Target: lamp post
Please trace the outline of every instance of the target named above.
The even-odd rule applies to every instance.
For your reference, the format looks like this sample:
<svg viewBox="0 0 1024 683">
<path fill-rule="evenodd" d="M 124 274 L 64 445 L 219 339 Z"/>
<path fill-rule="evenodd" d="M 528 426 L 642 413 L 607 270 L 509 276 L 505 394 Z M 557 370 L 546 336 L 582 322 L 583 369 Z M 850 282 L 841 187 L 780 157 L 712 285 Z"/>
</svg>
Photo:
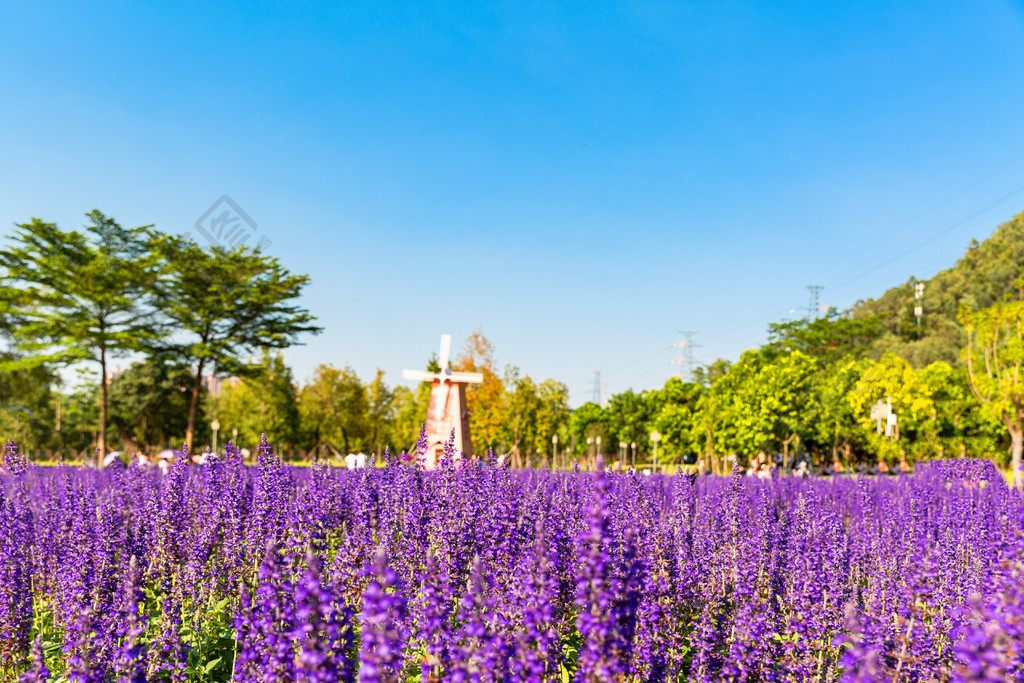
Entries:
<svg viewBox="0 0 1024 683">
<path fill-rule="evenodd" d="M 635 469 L 636 452 L 636 448 L 637 444 L 634 440 L 630 445 L 631 449 L 632 468 Z"/>
<path fill-rule="evenodd" d="M 620 469 L 624 468 L 624 462 L 626 457 L 627 449 L 627 443 L 623 441 L 619 441 L 619 459 Z"/>
<path fill-rule="evenodd" d="M 588 446 L 588 457 L 592 457 L 593 455 L 593 451 L 592 446 L 594 441 L 593 437 L 587 437 L 586 441 Z"/>
<path fill-rule="evenodd" d="M 650 439 L 653 444 L 653 468 L 656 473 L 658 469 L 658 457 L 657 453 L 658 443 L 661 439 L 661 434 L 655 430 L 650 433 Z"/>
<path fill-rule="evenodd" d="M 217 451 L 217 439 L 218 433 L 220 429 L 220 425 L 219 420 L 215 419 L 211 421 L 210 426 L 213 434 L 212 439 L 212 451 L 215 455 Z"/>
<path fill-rule="evenodd" d="M 557 469 L 557 453 L 558 435 L 553 433 L 552 438 L 552 443 L 553 447 L 552 454 L 552 466 L 551 468 L 553 471 Z"/>
<path fill-rule="evenodd" d="M 596 469 L 597 458 L 601 458 L 601 437 L 597 436 L 595 439 L 596 448 L 595 449 L 595 456 L 594 465 Z"/>
</svg>

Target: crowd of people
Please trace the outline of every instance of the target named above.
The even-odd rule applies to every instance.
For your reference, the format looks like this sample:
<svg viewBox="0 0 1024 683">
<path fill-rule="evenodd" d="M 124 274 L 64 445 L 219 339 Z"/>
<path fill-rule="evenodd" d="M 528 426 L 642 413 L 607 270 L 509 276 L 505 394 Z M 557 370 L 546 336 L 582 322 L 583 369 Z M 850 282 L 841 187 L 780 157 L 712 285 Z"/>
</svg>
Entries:
<svg viewBox="0 0 1024 683">
<path fill-rule="evenodd" d="M 875 476 L 892 475 L 911 472 L 912 468 L 905 459 L 901 459 L 897 465 L 892 466 L 884 459 L 880 459 L 877 464 L 870 466 L 866 463 L 862 463 L 855 467 L 847 467 L 839 458 L 835 458 L 831 464 L 822 464 L 816 468 L 804 455 L 788 460 L 782 452 L 770 457 L 765 451 L 761 451 L 751 458 L 749 466 L 746 470 L 746 475 L 765 479 L 780 475 L 798 477 L 821 476 L 837 476 L 854 474 Z"/>
</svg>

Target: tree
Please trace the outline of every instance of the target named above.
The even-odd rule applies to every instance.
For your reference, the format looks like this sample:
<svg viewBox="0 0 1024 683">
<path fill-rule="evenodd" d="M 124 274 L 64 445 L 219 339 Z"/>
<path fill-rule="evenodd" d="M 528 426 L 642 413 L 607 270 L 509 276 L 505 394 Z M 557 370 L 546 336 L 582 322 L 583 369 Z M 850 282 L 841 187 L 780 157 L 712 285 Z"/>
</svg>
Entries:
<svg viewBox="0 0 1024 683">
<path fill-rule="evenodd" d="M 789 447 L 800 434 L 809 430 L 814 421 L 817 408 L 814 382 L 816 367 L 813 359 L 798 351 L 778 355 L 748 351 L 743 353 L 738 363 L 711 387 L 710 392 L 722 410 L 722 427 L 718 429 L 717 438 L 730 448 L 748 454 L 779 445 L 788 459 Z"/>
<path fill-rule="evenodd" d="M 424 423 L 429 403 L 430 385 L 424 382 L 411 389 L 404 386 L 396 386 L 393 391 L 394 396 L 393 419 L 388 429 L 388 436 L 385 442 L 391 445 L 399 452 L 410 452 L 415 444 L 420 428 Z"/>
<path fill-rule="evenodd" d="M 297 343 L 298 336 L 303 333 L 317 334 L 323 329 L 312 324 L 315 319 L 307 310 L 293 303 L 309 280 L 309 276 L 292 274 L 275 259 L 245 246 L 233 249 L 218 247 L 203 249 L 193 241 L 178 237 L 164 236 L 159 243 L 160 252 L 166 260 L 167 265 L 159 284 L 158 307 L 177 331 L 185 333 L 188 338 L 183 342 L 169 345 L 166 349 L 194 367 L 186 432 L 186 443 L 192 444 L 200 400 L 203 373 L 207 368 L 213 374 L 228 374 L 241 376 L 258 368 L 243 361 L 257 349 L 282 349 Z"/>
<path fill-rule="evenodd" d="M 656 394 L 652 402 L 657 410 L 653 422 L 653 427 L 662 434 L 662 443 L 665 450 L 665 461 L 689 453 L 703 450 L 702 445 L 706 443 L 707 436 L 701 418 L 700 402 L 706 391 L 700 384 L 688 383 L 676 378 L 671 378 Z"/>
<path fill-rule="evenodd" d="M 239 435 L 239 444 L 247 444 L 253 448 L 259 443 L 261 434 L 266 434 L 270 443 L 280 446 L 294 446 L 298 438 L 299 406 L 291 371 L 284 362 L 280 354 L 272 355 L 264 349 L 260 362 L 249 366 L 240 374 L 243 378 L 238 383 L 225 386 L 220 396 L 211 402 L 211 416 L 219 420 L 225 433 L 237 428 Z"/>
<path fill-rule="evenodd" d="M 692 378 L 693 382 L 707 388 L 711 387 L 715 382 L 723 377 L 728 373 L 732 366 L 731 362 L 727 360 L 719 358 L 712 364 L 695 368 L 692 373 Z"/>
<path fill-rule="evenodd" d="M 1011 438 L 1011 464 L 1015 488 L 1021 485 L 1021 459 L 1024 448 L 1024 379 L 1021 375 L 1021 365 L 1024 360 L 1024 301 L 1002 303 L 974 312 L 965 307 L 961 310 L 960 321 L 966 330 L 968 342 L 965 351 L 971 389 L 988 412 L 1003 423 Z"/>
<path fill-rule="evenodd" d="M 601 437 L 603 446 L 607 444 L 609 433 L 607 426 L 607 415 L 602 407 L 592 402 L 587 402 L 577 408 L 570 417 L 569 430 L 575 444 L 577 456 L 581 450 L 586 449 L 585 454 L 589 457 L 590 453 L 586 440 Z"/>
<path fill-rule="evenodd" d="M 505 398 L 506 385 L 497 374 L 493 353 L 493 345 L 483 334 L 479 327 L 466 340 L 462 350 L 451 365 L 454 370 L 465 372 L 478 372 L 483 374 L 483 382 L 478 384 L 469 384 L 466 389 L 467 405 L 470 415 L 470 426 L 474 447 L 477 452 L 482 453 L 489 447 L 498 447 L 504 430 L 507 426 L 505 410 Z"/>
<path fill-rule="evenodd" d="M 540 453 L 545 453 L 552 447 L 551 438 L 556 435 L 562 435 L 571 413 L 568 403 L 568 387 L 563 383 L 548 378 L 536 386 L 539 403 L 535 418 L 533 450 Z M 557 466 L 552 460 L 552 468 Z"/>
<path fill-rule="evenodd" d="M 390 427 L 394 421 L 396 405 L 396 394 L 384 381 L 385 371 L 378 369 L 373 380 L 367 384 L 365 388 L 367 400 L 366 418 L 367 430 L 367 440 L 372 451 L 378 454 L 382 453 L 385 446 L 389 445 Z"/>
<path fill-rule="evenodd" d="M 853 413 L 859 423 L 863 437 L 868 446 L 875 454 L 888 458 L 904 456 L 899 441 L 891 440 L 877 434 L 876 422 L 870 416 L 871 405 L 880 400 L 890 400 L 897 415 L 900 441 L 912 444 L 925 431 L 927 422 L 934 413 L 934 403 L 930 394 L 909 362 L 893 354 L 884 354 L 879 361 L 868 363 L 850 392 L 848 399 L 853 407 Z"/>
<path fill-rule="evenodd" d="M 367 391 L 357 375 L 349 366 L 339 369 L 331 365 L 320 365 L 316 369 L 310 382 L 304 386 L 299 398 L 299 410 L 304 428 L 312 434 L 314 441 L 313 449 L 317 450 L 324 446 L 339 447 L 346 453 L 362 448 L 369 429 L 367 424 L 368 402 Z"/>
<path fill-rule="evenodd" d="M 87 214 L 89 221 L 83 232 L 62 230 L 55 224 L 36 219 L 17 226 L 12 246 L 0 251 L 0 266 L 3 270 L 0 290 L 17 348 L 33 355 L 11 358 L 0 364 L 0 370 L 90 362 L 99 366 L 98 466 L 107 452 L 108 391 L 107 360 L 146 348 L 160 332 L 149 301 L 157 276 L 159 259 L 152 249 L 150 226 L 126 228 L 96 210 Z"/>
<path fill-rule="evenodd" d="M 534 436 L 538 411 L 540 407 L 540 400 L 535 382 L 528 375 L 522 376 L 514 365 L 506 366 L 504 382 L 505 386 L 503 407 L 504 419 L 503 442 L 508 445 L 507 451 L 512 455 L 515 467 L 521 466 L 522 454 L 525 450 L 527 458 L 534 453 L 535 440 Z"/>
<path fill-rule="evenodd" d="M 850 400 L 855 387 L 860 380 L 866 368 L 871 366 L 872 362 L 864 360 L 849 360 L 830 368 L 828 372 L 821 374 L 818 379 L 819 417 L 809 436 L 818 446 L 829 450 L 834 460 L 842 452 L 849 461 L 855 446 L 860 446 L 864 441 L 864 435 L 859 424 L 860 411 L 864 407 Z"/>
<path fill-rule="evenodd" d="M 110 419 L 126 446 L 134 450 L 143 450 L 147 447 L 166 446 L 171 438 L 181 439 L 185 432 L 189 399 L 188 391 L 191 386 L 191 374 L 188 368 L 156 358 L 152 358 L 133 364 L 110 383 Z"/>
<path fill-rule="evenodd" d="M 801 320 L 769 324 L 769 343 L 765 349 L 782 353 L 798 351 L 817 360 L 821 368 L 831 367 L 844 358 L 862 359 L 870 347 L 883 333 L 882 317 L 875 315 L 855 319 L 831 309 L 826 315 L 812 320 Z"/>
<path fill-rule="evenodd" d="M 24 448 L 39 447 L 51 442 L 55 422 L 55 409 L 57 396 L 52 388 L 57 378 L 47 366 L 38 366 L 14 369 L 0 374 L 0 432 L 15 441 Z M 0 363 L 14 359 L 14 354 L 0 354 Z"/>
<path fill-rule="evenodd" d="M 650 426 L 656 412 L 654 396 L 647 392 L 637 393 L 629 389 L 611 397 L 605 410 L 610 442 L 606 446 L 615 448 L 618 453 L 618 443 L 647 442 Z"/>
</svg>

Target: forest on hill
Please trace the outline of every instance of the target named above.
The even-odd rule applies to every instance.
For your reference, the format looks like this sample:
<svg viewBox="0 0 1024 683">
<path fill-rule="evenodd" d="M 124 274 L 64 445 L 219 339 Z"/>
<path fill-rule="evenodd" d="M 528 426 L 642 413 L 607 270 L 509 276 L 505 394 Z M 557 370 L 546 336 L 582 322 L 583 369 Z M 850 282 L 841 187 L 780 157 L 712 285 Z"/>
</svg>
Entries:
<svg viewBox="0 0 1024 683">
<path fill-rule="evenodd" d="M 877 337 L 871 341 L 871 355 L 877 359 L 884 353 L 893 353 L 908 361 L 914 368 L 922 368 L 935 361 L 942 361 L 957 366 L 963 363 L 961 356 L 967 341 L 965 331 L 957 320 L 960 309 L 980 310 L 1002 301 L 1024 299 L 1024 211 L 998 227 L 990 237 L 981 242 L 972 240 L 963 256 L 950 268 L 942 271 L 926 281 L 922 299 L 923 317 L 919 327 L 915 314 L 915 285 L 921 281 L 911 278 L 902 285 L 889 290 L 876 299 L 861 300 L 846 313 L 856 321 L 878 321 Z"/>
</svg>

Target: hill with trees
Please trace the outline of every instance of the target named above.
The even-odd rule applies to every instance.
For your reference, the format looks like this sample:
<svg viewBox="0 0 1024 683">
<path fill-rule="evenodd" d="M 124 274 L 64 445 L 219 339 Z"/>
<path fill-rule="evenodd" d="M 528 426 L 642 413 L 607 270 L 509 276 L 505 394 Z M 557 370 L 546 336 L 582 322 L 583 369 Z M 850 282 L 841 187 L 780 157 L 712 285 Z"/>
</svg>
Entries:
<svg viewBox="0 0 1024 683">
<path fill-rule="evenodd" d="M 922 368 L 935 361 L 943 361 L 955 366 L 963 365 L 962 352 L 967 342 L 966 333 L 957 320 L 961 309 L 978 310 L 999 302 L 1024 299 L 1024 211 L 998 227 L 990 237 L 981 242 L 972 239 L 965 253 L 953 267 L 942 271 L 926 281 L 922 300 L 923 312 L 922 323 L 918 327 L 914 313 L 914 286 L 920 281 L 912 278 L 902 285 L 889 290 L 876 299 L 861 300 L 851 308 L 847 315 L 855 321 L 877 321 L 879 334 L 870 344 L 872 357 L 879 358 L 884 353 L 893 353 L 905 359 L 915 368 Z"/>
</svg>

